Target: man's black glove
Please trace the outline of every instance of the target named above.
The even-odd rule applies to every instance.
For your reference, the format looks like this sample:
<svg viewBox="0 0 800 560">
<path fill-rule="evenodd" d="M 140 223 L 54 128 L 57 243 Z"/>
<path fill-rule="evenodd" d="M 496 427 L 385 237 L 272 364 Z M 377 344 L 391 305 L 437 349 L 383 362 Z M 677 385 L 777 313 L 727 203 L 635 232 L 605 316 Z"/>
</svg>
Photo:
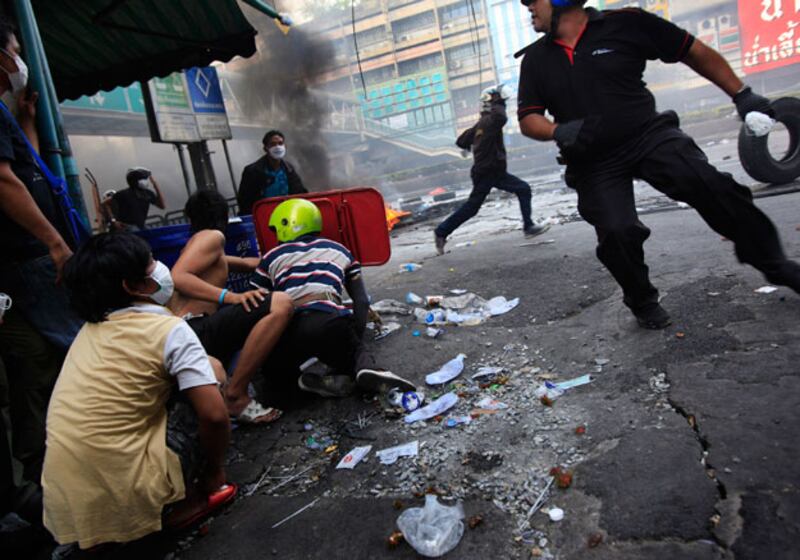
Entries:
<svg viewBox="0 0 800 560">
<path fill-rule="evenodd" d="M 747 86 L 733 97 L 733 101 L 740 117 L 744 120 L 747 114 L 754 111 L 766 114 L 774 119 L 774 112 L 771 107 L 771 103 L 769 99 L 753 92 L 751 87 Z"/>
<path fill-rule="evenodd" d="M 565 150 L 569 150 L 575 148 L 578 143 L 581 130 L 584 124 L 584 119 L 579 119 L 560 124 L 555 129 L 553 135 L 556 142 L 560 149 Z"/>
</svg>

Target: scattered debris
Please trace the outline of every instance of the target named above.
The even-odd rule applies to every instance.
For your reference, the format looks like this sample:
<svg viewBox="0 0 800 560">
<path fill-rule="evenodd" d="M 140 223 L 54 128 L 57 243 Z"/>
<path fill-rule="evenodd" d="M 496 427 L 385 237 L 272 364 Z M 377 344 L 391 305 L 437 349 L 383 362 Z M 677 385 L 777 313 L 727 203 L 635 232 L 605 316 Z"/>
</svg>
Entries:
<svg viewBox="0 0 800 560">
<path fill-rule="evenodd" d="M 394 322 L 389 322 L 378 327 L 376 324 L 376 333 L 373 340 L 380 340 L 399 330 L 401 327 L 400 323 Z"/>
<path fill-rule="evenodd" d="M 408 292 L 405 297 L 406 303 L 410 305 L 421 305 L 424 301 L 422 297 L 412 292 Z"/>
<path fill-rule="evenodd" d="M 451 392 L 440 397 L 429 404 L 412 412 L 403 419 L 408 424 L 422 420 L 426 420 L 442 414 L 454 406 L 458 402 L 458 397 L 455 393 Z"/>
<path fill-rule="evenodd" d="M 423 266 L 418 263 L 405 263 L 400 265 L 399 272 L 414 272 L 419 270 Z"/>
<path fill-rule="evenodd" d="M 425 380 L 428 385 L 437 385 L 446 383 L 454 379 L 460 375 L 464 367 L 464 360 L 467 356 L 462 353 L 446 363 L 438 370 L 425 376 Z"/>
<path fill-rule="evenodd" d="M 395 531 L 388 537 L 387 541 L 387 545 L 389 549 L 393 549 L 399 546 L 405 540 L 402 531 Z"/>
<path fill-rule="evenodd" d="M 551 521 L 558 522 L 564 519 L 564 513 L 563 509 L 557 507 L 553 507 L 548 511 L 548 515 Z"/>
<path fill-rule="evenodd" d="M 311 502 L 285 518 L 270 527 L 274 529 L 280 526 L 291 519 L 295 517 L 306 510 L 314 506 L 321 498 L 317 498 Z"/>
<path fill-rule="evenodd" d="M 391 299 L 383 299 L 371 305 L 371 309 L 378 314 L 387 315 L 411 315 L 411 309 L 405 304 L 397 300 Z"/>
<path fill-rule="evenodd" d="M 394 464 L 400 457 L 417 457 L 419 450 L 419 442 L 416 440 L 411 442 L 392 447 L 375 452 L 382 465 L 388 465 Z"/>
<path fill-rule="evenodd" d="M 483 523 L 483 517 L 480 515 L 475 515 L 468 518 L 467 522 L 468 526 L 470 529 L 474 529 Z"/>
<path fill-rule="evenodd" d="M 343 457 L 336 467 L 336 469 L 352 469 L 368 454 L 372 447 L 371 445 L 356 447 Z"/>
<path fill-rule="evenodd" d="M 440 504 L 437 497 L 431 493 L 425 496 L 425 505 L 421 508 L 409 508 L 398 517 L 397 524 L 405 539 L 417 553 L 427 557 L 439 557 L 454 549 L 458 544 L 463 536 L 464 530 L 464 511 L 460 502 L 453 506 L 447 506 Z"/>
<path fill-rule="evenodd" d="M 484 377 L 488 377 L 493 376 L 502 372 L 504 368 L 500 367 L 495 367 L 485 366 L 480 368 L 479 368 L 477 372 L 473 374 L 472 379 L 478 379 Z"/>
<path fill-rule="evenodd" d="M 559 488 L 564 489 L 568 488 L 572 485 L 573 474 L 571 470 L 564 470 L 560 467 L 554 467 L 550 470 L 550 474 L 554 479 L 556 484 Z"/>
<path fill-rule="evenodd" d="M 766 294 L 772 293 L 778 290 L 778 288 L 774 286 L 771 286 L 767 285 L 769 286 L 764 286 L 759 288 L 755 290 L 754 289 L 755 293 Z"/>
<path fill-rule="evenodd" d="M 685 333 L 681 331 L 677 332 L 676 333 L 675 337 L 681 339 L 685 338 Z"/>
<path fill-rule="evenodd" d="M 487 396 L 480 400 L 476 405 L 479 410 L 490 410 L 494 411 L 508 409 L 509 405 L 499 401 Z"/>
<path fill-rule="evenodd" d="M 589 536 L 587 544 L 589 548 L 595 548 L 600 545 L 603 541 L 603 537 L 602 533 L 596 532 Z"/>
<path fill-rule="evenodd" d="M 557 383 L 553 384 L 555 387 L 563 392 L 570 389 L 591 383 L 594 379 L 588 374 L 570 380 Z"/>
<path fill-rule="evenodd" d="M 430 327 L 429 326 L 426 330 L 426 335 L 430 338 L 432 338 L 436 339 L 444 333 L 444 330 L 440 328 Z"/>
<path fill-rule="evenodd" d="M 584 425 L 580 425 L 576 427 L 575 431 L 576 435 L 585 435 L 586 433 L 586 426 Z"/>
<path fill-rule="evenodd" d="M 469 415 L 462 415 L 458 416 L 455 416 L 447 418 L 444 423 L 445 427 L 450 428 L 456 427 L 461 424 L 468 424 L 472 421 L 472 417 Z"/>
</svg>

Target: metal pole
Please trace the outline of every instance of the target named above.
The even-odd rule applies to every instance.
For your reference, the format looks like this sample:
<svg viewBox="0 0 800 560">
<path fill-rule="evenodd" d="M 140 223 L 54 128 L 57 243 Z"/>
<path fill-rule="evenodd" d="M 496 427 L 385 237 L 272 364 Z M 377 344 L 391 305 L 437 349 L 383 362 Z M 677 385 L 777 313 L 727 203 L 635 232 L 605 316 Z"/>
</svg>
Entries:
<svg viewBox="0 0 800 560">
<path fill-rule="evenodd" d="M 190 179 L 188 169 L 185 158 L 185 155 L 183 151 L 184 148 L 182 144 L 174 144 L 175 149 L 177 150 L 180 163 L 185 186 L 187 192 L 187 196 L 191 196 L 192 192 L 191 193 Z"/>
<path fill-rule="evenodd" d="M 238 191 L 237 187 L 234 173 L 226 139 L 222 139 L 222 143 L 230 176 L 231 178 L 234 195 L 238 197 Z"/>
<path fill-rule="evenodd" d="M 198 190 L 218 190 L 215 176 L 211 160 L 211 155 L 208 149 L 208 145 L 206 141 L 201 141 L 188 144 L 188 150 L 195 178 L 195 182 Z"/>
</svg>

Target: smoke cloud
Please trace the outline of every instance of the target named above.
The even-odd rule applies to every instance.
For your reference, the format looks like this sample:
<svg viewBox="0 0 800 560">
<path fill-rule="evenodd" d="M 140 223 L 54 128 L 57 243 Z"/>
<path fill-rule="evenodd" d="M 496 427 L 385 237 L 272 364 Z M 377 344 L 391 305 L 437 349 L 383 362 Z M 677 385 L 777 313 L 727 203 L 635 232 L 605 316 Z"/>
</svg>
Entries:
<svg viewBox="0 0 800 560">
<path fill-rule="evenodd" d="M 310 90 L 315 78 L 332 67 L 334 54 L 329 43 L 313 38 L 301 29 L 293 28 L 285 36 L 271 20 L 260 16 L 251 18 L 251 23 L 258 31 L 257 43 L 259 55 L 248 67 L 236 89 L 241 101 L 243 111 L 253 122 L 264 123 L 265 131 L 276 127 L 286 135 L 287 149 L 287 158 L 295 163 L 304 182 L 309 190 L 325 190 L 333 187 L 327 146 L 321 132 L 328 118 L 328 108 L 326 102 Z"/>
</svg>

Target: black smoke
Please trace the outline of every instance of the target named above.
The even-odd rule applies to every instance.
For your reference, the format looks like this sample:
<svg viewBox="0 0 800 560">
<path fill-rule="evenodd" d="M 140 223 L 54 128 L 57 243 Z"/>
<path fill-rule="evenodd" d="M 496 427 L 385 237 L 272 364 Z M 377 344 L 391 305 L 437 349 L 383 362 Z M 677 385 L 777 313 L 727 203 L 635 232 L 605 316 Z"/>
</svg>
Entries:
<svg viewBox="0 0 800 560">
<path fill-rule="evenodd" d="M 295 163 L 304 182 L 310 190 L 325 190 L 332 187 L 328 148 L 321 132 L 328 118 L 328 108 L 324 99 L 310 90 L 321 74 L 333 68 L 334 53 L 329 43 L 314 37 L 301 28 L 293 27 L 285 35 L 271 19 L 248 8 L 248 18 L 258 32 L 257 43 L 258 52 L 242 72 L 236 88 L 244 113 L 254 123 L 263 123 L 265 132 L 276 127 L 286 135 L 287 159 Z"/>
</svg>

